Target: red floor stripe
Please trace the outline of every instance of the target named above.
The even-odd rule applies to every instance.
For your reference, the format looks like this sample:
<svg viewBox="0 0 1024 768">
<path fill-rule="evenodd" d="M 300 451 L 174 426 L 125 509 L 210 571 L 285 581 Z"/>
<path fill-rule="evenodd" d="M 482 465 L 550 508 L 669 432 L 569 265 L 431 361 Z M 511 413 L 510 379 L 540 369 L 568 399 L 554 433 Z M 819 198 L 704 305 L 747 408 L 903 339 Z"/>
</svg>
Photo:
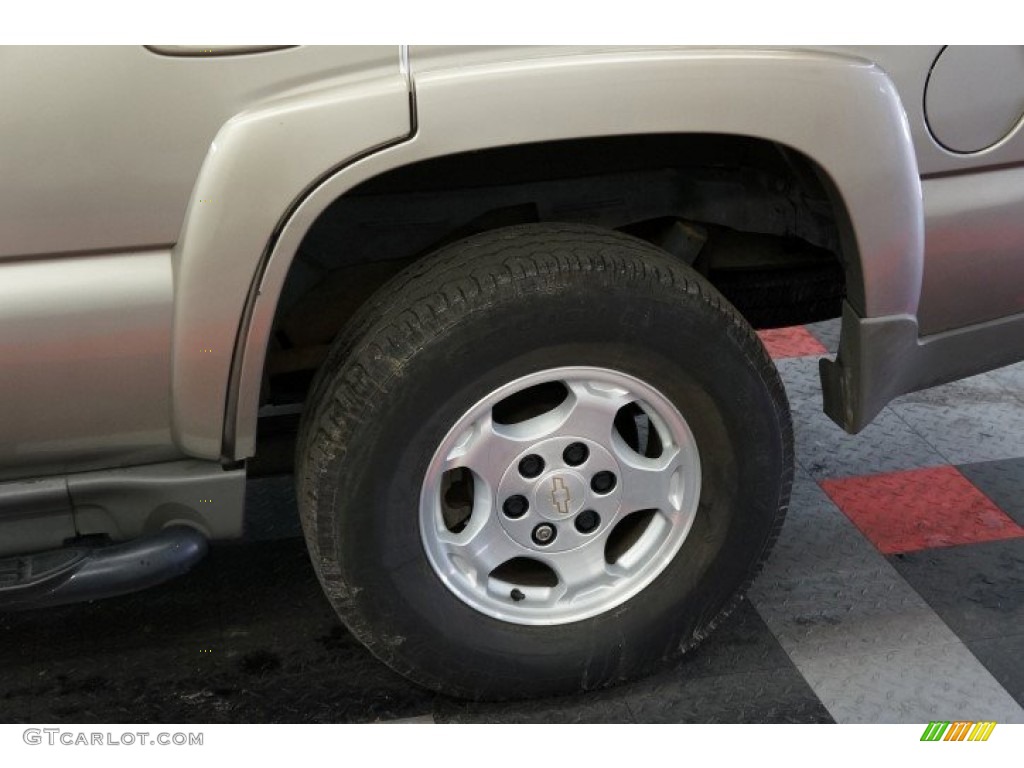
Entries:
<svg viewBox="0 0 1024 768">
<path fill-rule="evenodd" d="M 827 349 L 805 328 L 801 326 L 757 331 L 772 359 L 827 355 Z"/>
<path fill-rule="evenodd" d="M 1024 530 L 1005 514 L 954 467 L 945 466 L 866 477 L 859 477 L 822 481 L 821 486 L 837 505 L 884 555 L 932 548 L 1012 538 L 1024 537 Z"/>
</svg>

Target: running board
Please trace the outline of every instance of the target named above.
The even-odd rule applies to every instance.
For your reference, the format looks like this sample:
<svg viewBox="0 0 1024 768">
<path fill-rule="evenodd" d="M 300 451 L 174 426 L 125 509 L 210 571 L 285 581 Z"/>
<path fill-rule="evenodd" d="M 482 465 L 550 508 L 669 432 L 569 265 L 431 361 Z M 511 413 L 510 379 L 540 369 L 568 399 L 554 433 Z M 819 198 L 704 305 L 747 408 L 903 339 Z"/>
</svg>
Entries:
<svg viewBox="0 0 1024 768">
<path fill-rule="evenodd" d="M 208 545 L 206 537 L 195 528 L 178 525 L 168 527 L 153 535 L 114 545 L 93 547 L 84 546 L 72 547 L 35 554 L 0 559 L 0 611 L 58 605 L 122 595 L 156 585 L 187 572 L 207 553 Z"/>
</svg>

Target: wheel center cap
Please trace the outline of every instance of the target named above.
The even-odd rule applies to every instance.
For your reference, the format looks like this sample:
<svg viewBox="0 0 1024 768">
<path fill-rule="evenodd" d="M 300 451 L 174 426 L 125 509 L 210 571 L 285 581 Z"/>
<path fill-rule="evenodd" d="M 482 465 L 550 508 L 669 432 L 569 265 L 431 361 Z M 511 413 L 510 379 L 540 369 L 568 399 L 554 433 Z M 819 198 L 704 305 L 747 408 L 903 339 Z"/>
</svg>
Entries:
<svg viewBox="0 0 1024 768">
<path fill-rule="evenodd" d="M 541 515 L 550 520 L 559 521 L 578 512 L 584 507 L 587 496 L 587 487 L 582 477 L 575 472 L 564 469 L 548 473 L 538 480 L 534 492 L 533 506 Z"/>
</svg>

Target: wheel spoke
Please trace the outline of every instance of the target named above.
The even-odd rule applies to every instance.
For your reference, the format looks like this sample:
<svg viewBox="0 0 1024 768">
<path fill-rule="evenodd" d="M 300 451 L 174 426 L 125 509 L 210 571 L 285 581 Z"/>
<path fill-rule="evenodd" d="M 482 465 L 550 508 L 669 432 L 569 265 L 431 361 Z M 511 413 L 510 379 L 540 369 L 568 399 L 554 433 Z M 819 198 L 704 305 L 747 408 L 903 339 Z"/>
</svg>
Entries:
<svg viewBox="0 0 1024 768">
<path fill-rule="evenodd" d="M 461 436 L 446 458 L 443 471 L 463 467 L 473 470 L 493 487 L 496 487 L 505 470 L 516 456 L 531 444 L 532 437 L 517 434 L 515 430 L 494 423 L 490 411 L 475 421 Z"/>
<path fill-rule="evenodd" d="M 641 510 L 653 509 L 668 513 L 678 512 L 682 499 L 682 491 L 679 471 L 682 463 L 682 451 L 676 447 L 667 447 L 661 457 L 651 458 L 641 456 L 631 449 L 616 435 L 612 443 L 621 467 L 621 514 L 627 514 Z"/>
<path fill-rule="evenodd" d="M 556 602 L 571 602 L 579 596 L 592 590 L 610 586 L 620 577 L 616 569 L 604 560 L 603 546 L 584 546 L 577 549 L 550 555 L 542 559 L 559 577 L 559 585 L 553 590 L 552 599 Z"/>
<path fill-rule="evenodd" d="M 483 583 L 490 572 L 507 561 L 523 554 L 522 549 L 512 541 L 490 514 L 477 523 L 471 522 L 470 526 L 457 535 L 445 530 L 437 534 L 438 542 L 447 553 L 452 565 L 472 580 L 474 584 Z"/>
<path fill-rule="evenodd" d="M 560 426 L 560 433 L 581 437 L 587 437 L 606 445 L 614 431 L 614 421 L 619 409 L 633 401 L 631 393 L 623 388 L 586 381 L 566 381 L 571 396 L 565 403 L 567 412 Z"/>
</svg>

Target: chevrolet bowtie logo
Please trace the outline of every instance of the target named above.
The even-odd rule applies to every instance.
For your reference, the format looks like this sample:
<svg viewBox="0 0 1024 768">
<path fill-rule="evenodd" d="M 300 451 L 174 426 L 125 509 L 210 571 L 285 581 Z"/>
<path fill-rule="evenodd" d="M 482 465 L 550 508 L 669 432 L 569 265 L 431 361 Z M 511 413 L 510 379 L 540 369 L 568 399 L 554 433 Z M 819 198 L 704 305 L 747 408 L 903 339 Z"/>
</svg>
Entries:
<svg viewBox="0 0 1024 768">
<path fill-rule="evenodd" d="M 554 477 L 552 480 L 552 493 L 551 491 L 552 502 L 557 511 L 562 514 L 568 514 L 570 510 L 571 495 L 562 477 Z"/>
</svg>

